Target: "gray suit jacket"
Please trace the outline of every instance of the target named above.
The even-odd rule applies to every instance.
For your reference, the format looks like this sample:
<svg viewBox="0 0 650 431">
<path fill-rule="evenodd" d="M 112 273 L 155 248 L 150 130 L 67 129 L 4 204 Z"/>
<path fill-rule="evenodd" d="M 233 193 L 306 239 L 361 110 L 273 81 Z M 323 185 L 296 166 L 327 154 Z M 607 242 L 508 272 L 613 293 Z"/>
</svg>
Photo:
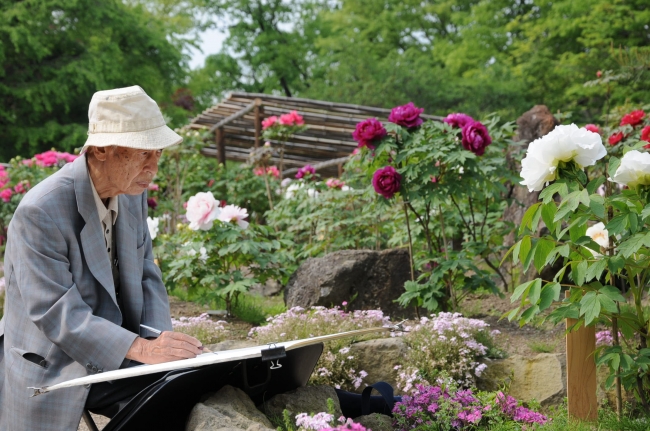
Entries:
<svg viewBox="0 0 650 431">
<path fill-rule="evenodd" d="M 94 373 L 118 369 L 126 363 L 125 355 L 137 335 L 147 337 L 156 335 L 138 328 L 141 323 L 162 330 L 171 330 L 171 321 L 167 296 L 158 267 L 154 264 L 151 240 L 146 222 L 147 212 L 146 192 L 138 196 L 119 195 L 119 215 L 115 225 L 124 316 L 117 305 L 111 268 L 87 170 L 86 159 L 82 156 L 36 186 L 25 195 L 9 226 L 5 258 L 6 299 L 4 316 L 0 323 L 0 431 L 44 430 L 77 430 L 89 388 L 82 387 L 64 389 L 34 397 L 28 387 L 41 387 Z M 27 360 L 39 357 L 45 358 L 40 364 Z"/>
</svg>

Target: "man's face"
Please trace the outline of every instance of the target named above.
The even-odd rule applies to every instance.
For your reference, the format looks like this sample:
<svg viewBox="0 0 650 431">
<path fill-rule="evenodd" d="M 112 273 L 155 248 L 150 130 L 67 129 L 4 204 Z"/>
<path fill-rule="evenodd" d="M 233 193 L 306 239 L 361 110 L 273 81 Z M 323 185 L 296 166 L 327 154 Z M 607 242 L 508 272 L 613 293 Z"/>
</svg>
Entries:
<svg viewBox="0 0 650 431">
<path fill-rule="evenodd" d="M 157 172 L 158 168 L 158 162 L 163 150 L 143 150 L 113 146 L 114 147 L 106 147 L 106 158 L 104 162 L 104 173 L 107 187 L 110 191 L 110 195 L 114 196 L 118 194 L 139 195 L 145 191 Z"/>
</svg>

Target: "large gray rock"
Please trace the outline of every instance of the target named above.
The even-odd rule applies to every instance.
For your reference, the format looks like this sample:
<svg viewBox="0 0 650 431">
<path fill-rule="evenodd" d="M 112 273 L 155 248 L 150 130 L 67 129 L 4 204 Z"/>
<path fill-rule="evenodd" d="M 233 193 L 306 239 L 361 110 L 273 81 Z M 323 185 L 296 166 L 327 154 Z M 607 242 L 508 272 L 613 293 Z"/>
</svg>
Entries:
<svg viewBox="0 0 650 431">
<path fill-rule="evenodd" d="M 509 394 L 521 401 L 530 401 L 535 400 L 544 406 L 560 404 L 566 395 L 566 375 L 559 354 L 539 354 L 534 357 L 528 358 L 517 355 L 504 359 L 487 362 L 488 367 L 477 381 L 477 388 L 481 390 L 495 391 L 504 386 L 509 386 Z"/>
<path fill-rule="evenodd" d="M 393 368 L 397 365 L 402 365 L 408 349 L 406 344 L 401 337 L 388 338 L 369 340 L 350 345 L 350 355 L 354 356 L 359 365 L 359 369 L 366 371 L 369 375 L 364 379 L 364 383 L 371 384 L 381 381 L 391 384 L 395 390 L 396 394 L 400 394 L 397 388 L 397 371 Z M 361 393 L 366 386 L 363 385 L 356 390 Z"/>
<path fill-rule="evenodd" d="M 393 431 L 394 429 L 392 425 L 392 419 L 390 416 L 384 415 L 378 413 L 374 413 L 369 415 L 361 416 L 354 418 L 354 422 L 358 423 L 364 426 L 367 430 L 376 431 Z"/>
<path fill-rule="evenodd" d="M 282 418 L 283 412 L 286 408 L 295 425 L 295 416 L 300 413 L 304 413 L 313 414 L 321 412 L 328 412 L 327 400 L 331 398 L 334 403 L 334 417 L 338 419 L 342 414 L 336 391 L 332 387 L 326 386 L 307 386 L 282 394 L 276 395 L 259 407 L 269 418 Z"/>
<path fill-rule="evenodd" d="M 380 309 L 393 318 L 412 317 L 413 309 L 404 309 L 394 302 L 404 291 L 404 283 L 411 279 L 408 249 L 392 249 L 383 251 L 361 250 L 344 250 L 331 253 L 323 257 L 307 259 L 290 278 L 285 290 L 285 302 L 288 307 L 300 306 L 305 308 L 317 305 L 326 306 L 339 305 L 344 301 L 350 302 L 349 309 Z M 350 301 L 356 295 L 354 301 Z"/>
<path fill-rule="evenodd" d="M 202 402 L 195 405 L 189 416 L 185 431 L 234 431 L 238 430 L 253 431 L 275 431 L 268 418 L 257 409 L 252 401 L 242 390 L 230 386 L 226 386 Z"/>
</svg>

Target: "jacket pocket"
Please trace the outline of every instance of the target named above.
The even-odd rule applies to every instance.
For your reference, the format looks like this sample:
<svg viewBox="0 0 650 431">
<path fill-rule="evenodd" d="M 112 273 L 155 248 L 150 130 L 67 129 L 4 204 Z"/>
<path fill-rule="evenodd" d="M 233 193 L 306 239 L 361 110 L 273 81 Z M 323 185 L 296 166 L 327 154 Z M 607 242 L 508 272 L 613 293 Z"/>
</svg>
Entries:
<svg viewBox="0 0 650 431">
<path fill-rule="evenodd" d="M 16 354 L 33 365 L 42 369 L 47 369 L 48 364 L 44 357 L 36 353 L 31 352 L 15 347 L 11 347 L 10 351 L 14 352 Z"/>
</svg>

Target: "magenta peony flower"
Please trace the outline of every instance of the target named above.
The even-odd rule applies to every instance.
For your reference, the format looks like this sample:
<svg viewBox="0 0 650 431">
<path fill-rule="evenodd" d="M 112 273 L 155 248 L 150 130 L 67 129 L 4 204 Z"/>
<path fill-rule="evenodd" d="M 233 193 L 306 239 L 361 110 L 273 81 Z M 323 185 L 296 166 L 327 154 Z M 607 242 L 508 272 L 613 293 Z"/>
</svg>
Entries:
<svg viewBox="0 0 650 431">
<path fill-rule="evenodd" d="M 387 135 L 387 131 L 381 122 L 375 118 L 371 118 L 357 124 L 355 130 L 352 134 L 353 138 L 359 143 L 358 147 L 360 148 L 365 146 L 371 149 L 375 149 L 374 143 L 380 140 Z"/>
<path fill-rule="evenodd" d="M 17 183 L 15 187 L 14 188 L 15 193 L 19 194 L 23 194 L 27 192 L 28 189 L 29 191 L 30 185 L 29 181 L 25 180 L 21 181 L 22 182 Z"/>
<path fill-rule="evenodd" d="M 479 156 L 483 155 L 487 146 L 491 144 L 491 138 L 486 127 L 482 123 L 475 121 L 465 125 L 462 130 L 462 144 L 465 149 L 471 151 Z"/>
<path fill-rule="evenodd" d="M 156 199 L 152 197 L 148 197 L 150 198 L 147 198 L 147 204 L 150 209 L 155 210 L 158 205 Z"/>
<path fill-rule="evenodd" d="M 418 127 L 423 123 L 423 119 L 420 116 L 424 110 L 423 108 L 417 108 L 411 101 L 407 104 L 393 108 L 388 118 L 389 121 L 398 125 L 409 128 Z"/>
<path fill-rule="evenodd" d="M 301 179 L 307 175 L 308 174 L 312 176 L 315 175 L 315 170 L 311 165 L 307 165 L 301 168 L 300 168 L 295 177 L 297 179 Z"/>
<path fill-rule="evenodd" d="M 378 169 L 373 175 L 372 184 L 376 192 L 387 199 L 391 198 L 399 191 L 402 177 L 392 166 L 388 166 Z"/>
<path fill-rule="evenodd" d="M 443 121 L 448 124 L 449 124 L 454 128 L 458 128 L 462 129 L 466 124 L 476 121 L 471 117 L 463 113 L 450 113 Z"/>
</svg>

